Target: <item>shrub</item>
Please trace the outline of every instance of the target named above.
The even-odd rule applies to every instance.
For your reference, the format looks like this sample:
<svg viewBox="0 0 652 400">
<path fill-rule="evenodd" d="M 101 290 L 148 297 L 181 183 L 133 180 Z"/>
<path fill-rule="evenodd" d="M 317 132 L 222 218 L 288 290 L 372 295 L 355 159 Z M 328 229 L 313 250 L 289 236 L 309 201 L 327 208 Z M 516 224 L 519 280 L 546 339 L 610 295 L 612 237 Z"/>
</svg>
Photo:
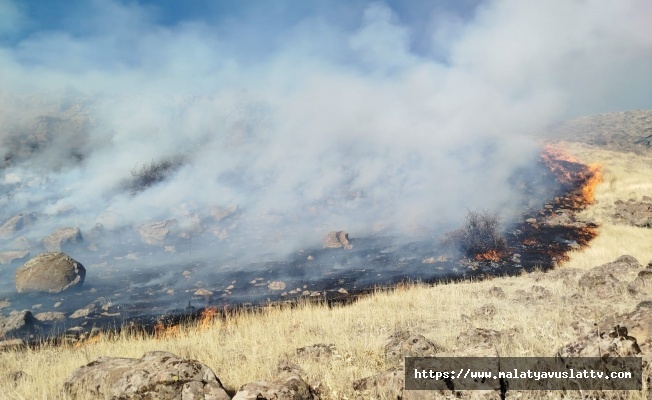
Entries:
<svg viewBox="0 0 652 400">
<path fill-rule="evenodd" d="M 500 230 L 500 224 L 498 214 L 485 211 L 480 212 L 468 211 L 465 224 L 461 228 L 446 235 L 444 243 L 457 246 L 463 253 L 470 257 L 477 257 L 479 255 L 491 253 L 496 254 L 503 253 L 507 248 L 507 242 Z"/>
<path fill-rule="evenodd" d="M 159 162 L 151 161 L 150 163 L 146 163 L 139 167 L 137 166 L 131 171 L 132 179 L 127 183 L 127 187 L 132 194 L 135 194 L 145 190 L 153 185 L 166 179 L 177 170 L 178 170 L 183 163 L 179 158 L 174 160 L 166 160 Z"/>
</svg>

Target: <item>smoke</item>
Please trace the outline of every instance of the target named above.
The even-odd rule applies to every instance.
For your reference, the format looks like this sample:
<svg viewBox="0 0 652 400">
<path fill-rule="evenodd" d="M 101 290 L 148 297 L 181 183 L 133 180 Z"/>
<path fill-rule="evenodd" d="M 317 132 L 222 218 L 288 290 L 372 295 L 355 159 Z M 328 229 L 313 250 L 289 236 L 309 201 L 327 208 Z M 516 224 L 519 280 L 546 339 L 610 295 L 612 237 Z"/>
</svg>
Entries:
<svg viewBox="0 0 652 400">
<path fill-rule="evenodd" d="M 346 229 L 354 236 L 368 234 L 381 225 L 397 232 L 415 224 L 430 228 L 460 222 L 468 209 L 510 210 L 519 200 L 508 181 L 518 168 L 533 163 L 537 150 L 535 132 L 563 118 L 606 111 L 651 107 L 652 36 L 648 35 L 652 6 L 646 0 L 521 2 L 508 0 L 430 8 L 429 1 L 413 5 L 357 1 L 346 7 L 320 3 L 298 7 L 296 2 L 276 2 L 234 11 L 211 9 L 205 15 L 191 14 L 170 22 L 165 9 L 137 2 L 98 0 L 58 11 L 62 19 L 42 26 L 29 8 L 16 1 L 6 0 L 0 4 L 0 136 L 5 196 L 0 201 L 4 219 L 18 212 L 38 212 L 46 215 L 32 229 L 40 235 L 60 226 L 75 225 L 87 231 L 100 222 L 109 230 L 131 229 L 152 221 L 176 218 L 184 228 L 191 229 L 197 215 L 204 217 L 210 208 L 239 207 L 238 227 L 253 240 L 272 241 L 285 251 L 317 243 L 326 231 Z M 140 191 L 125 190 L 134 171 L 146 164 L 183 161 L 154 184 Z"/>
</svg>

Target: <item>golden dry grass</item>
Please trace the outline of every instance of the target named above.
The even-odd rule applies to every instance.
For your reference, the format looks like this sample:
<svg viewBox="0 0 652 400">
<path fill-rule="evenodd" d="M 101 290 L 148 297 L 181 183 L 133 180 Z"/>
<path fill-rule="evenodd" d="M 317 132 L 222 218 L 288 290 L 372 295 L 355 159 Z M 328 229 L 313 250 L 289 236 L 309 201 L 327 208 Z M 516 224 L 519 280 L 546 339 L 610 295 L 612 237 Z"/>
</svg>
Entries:
<svg viewBox="0 0 652 400">
<path fill-rule="evenodd" d="M 449 351 L 456 351 L 458 335 L 472 326 L 493 329 L 506 333 L 497 349 L 503 356 L 553 356 L 559 348 L 578 337 L 571 324 L 579 320 L 590 324 L 614 313 L 631 311 L 646 296 L 622 293 L 618 302 L 606 301 L 589 292 L 582 292 L 576 284 L 546 279 L 543 273 L 515 277 L 506 277 L 478 282 L 468 282 L 430 287 L 417 284 L 371 295 L 350 306 L 330 308 L 323 305 L 305 304 L 293 309 L 285 307 L 269 307 L 258 313 L 242 313 L 226 320 L 214 319 L 204 331 L 194 326 L 182 327 L 180 334 L 164 339 L 127 336 L 116 339 L 106 338 L 79 348 L 65 347 L 46 347 L 39 350 L 6 351 L 0 354 L 0 399 L 68 399 L 61 386 L 74 369 L 102 356 L 140 357 L 147 351 L 162 350 L 201 361 L 212 368 L 229 391 L 235 391 L 244 383 L 274 378 L 277 362 L 284 358 L 296 363 L 305 370 L 307 381 L 314 385 L 320 383 L 329 399 L 365 398 L 352 390 L 352 381 L 378 373 L 391 366 L 385 360 L 383 350 L 386 338 L 399 329 L 424 335 Z M 606 182 L 596 192 L 597 204 L 583 216 L 601 221 L 600 235 L 587 250 L 573 254 L 567 266 L 586 268 L 610 261 L 623 254 L 631 254 L 644 263 L 652 259 L 650 230 L 609 224 L 608 206 L 617 198 L 628 198 L 634 190 L 638 197 L 651 179 L 649 163 L 631 157 L 573 145 L 568 148 L 584 162 L 599 162 L 603 165 Z M 318 360 L 298 356 L 295 349 L 318 343 L 333 343 L 338 351 L 332 357 Z M 551 293 L 540 300 L 524 300 L 524 293 L 531 293 L 533 284 L 544 287 Z M 522 399 L 559 398 L 559 393 L 521 392 Z M 475 312 L 487 303 L 497 308 L 493 317 L 481 317 Z M 6 375 L 19 370 L 27 373 L 27 378 L 16 382 L 6 379 Z M 489 290 L 495 286 L 501 287 L 507 297 L 503 299 L 489 295 Z M 646 391 L 628 393 L 631 399 L 647 399 Z M 585 298 L 581 305 L 568 299 L 578 292 Z M 631 175 L 628 163 L 633 163 L 641 168 Z"/>
</svg>

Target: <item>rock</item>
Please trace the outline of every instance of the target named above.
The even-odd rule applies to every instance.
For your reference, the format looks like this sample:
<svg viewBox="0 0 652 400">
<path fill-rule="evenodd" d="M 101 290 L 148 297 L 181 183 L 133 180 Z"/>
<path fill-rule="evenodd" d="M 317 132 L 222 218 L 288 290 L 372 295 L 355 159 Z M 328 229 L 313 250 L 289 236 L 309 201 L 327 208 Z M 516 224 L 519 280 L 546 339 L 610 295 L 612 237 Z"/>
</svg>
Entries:
<svg viewBox="0 0 652 400">
<path fill-rule="evenodd" d="M 80 318 L 84 318 L 88 316 L 92 313 L 94 312 L 96 307 L 94 303 L 91 303 L 85 307 L 77 310 L 70 315 L 69 318 L 74 319 Z"/>
<path fill-rule="evenodd" d="M 148 244 L 162 247 L 171 233 L 171 231 L 176 229 L 178 224 L 177 220 L 158 221 L 142 225 L 137 229 L 143 241 Z"/>
<path fill-rule="evenodd" d="M 353 382 L 353 390 L 363 392 L 367 395 L 374 396 L 384 396 L 384 398 L 393 398 L 398 399 L 402 398 L 403 388 L 405 385 L 405 371 L 403 368 L 395 367 L 370 377 L 360 379 Z"/>
<path fill-rule="evenodd" d="M 385 346 L 385 355 L 388 360 L 395 362 L 397 361 L 402 362 L 405 357 L 432 357 L 438 352 L 443 351 L 443 348 L 421 335 L 415 334 L 406 331 L 402 331 L 394 334 L 387 339 Z"/>
<path fill-rule="evenodd" d="M 207 297 L 213 295 L 213 292 L 209 290 L 203 288 L 196 290 L 194 293 L 195 296 L 202 296 Z"/>
<path fill-rule="evenodd" d="M 490 289 L 489 289 L 488 293 L 490 296 L 502 299 L 504 299 L 506 296 L 504 292 L 500 287 L 495 286 Z"/>
<path fill-rule="evenodd" d="M 9 264 L 14 262 L 18 262 L 23 263 L 28 259 L 30 255 L 29 251 L 25 250 L 20 250 L 16 251 L 10 251 L 0 252 L 0 264 Z"/>
<path fill-rule="evenodd" d="M 316 344 L 299 348 L 296 351 L 297 355 L 306 357 L 317 358 L 329 357 L 333 354 L 335 350 L 335 346 L 332 344 L 321 344 Z"/>
<path fill-rule="evenodd" d="M 14 234 L 35 221 L 36 219 L 36 214 L 32 213 L 19 213 L 6 221 L 0 228 L 0 237 L 6 238 L 14 235 Z"/>
<path fill-rule="evenodd" d="M 219 380 L 211 369 L 198 361 L 183 359 L 171 353 L 159 351 L 145 353 L 141 359 L 102 357 L 74 371 L 64 384 L 64 390 L 74 398 L 146 399 L 199 399 L 226 400 L 230 399 Z"/>
<path fill-rule="evenodd" d="M 310 386 L 298 375 L 294 373 L 271 382 L 265 381 L 259 381 L 250 383 L 243 385 L 233 398 L 233 400 L 316 400 L 314 393 Z"/>
<path fill-rule="evenodd" d="M 26 310 L 12 313 L 9 317 L 0 317 L 0 338 L 19 338 L 34 333 L 39 330 L 39 326 L 38 322 L 30 311 Z"/>
<path fill-rule="evenodd" d="M 286 284 L 284 282 L 278 281 L 273 281 L 268 284 L 268 288 L 269 290 L 280 291 L 285 289 L 286 288 Z"/>
<path fill-rule="evenodd" d="M 627 288 L 626 281 L 631 281 L 636 277 L 636 273 L 642 268 L 641 264 L 634 258 L 625 254 L 612 262 L 595 267 L 583 274 L 578 281 L 578 287 L 595 292 L 600 297 L 608 298 L 612 297 Z"/>
<path fill-rule="evenodd" d="M 66 318 L 64 313 L 62 312 L 42 312 L 40 313 L 34 315 L 34 316 L 37 320 L 42 321 L 64 321 Z"/>
<path fill-rule="evenodd" d="M 644 361 L 652 362 L 652 302 L 644 301 L 639 304 L 633 312 L 615 315 L 605 318 L 587 334 L 564 346 L 558 351 L 562 357 L 592 357 L 609 356 L 613 357 L 633 355 L 642 355 Z"/>
<path fill-rule="evenodd" d="M 22 339 L 9 339 L 7 340 L 0 340 L 0 352 L 2 351 L 13 350 L 21 348 L 26 345 Z"/>
<path fill-rule="evenodd" d="M 323 248 L 341 248 L 350 249 L 353 247 L 349 242 L 348 233 L 344 231 L 330 231 L 323 239 Z"/>
<path fill-rule="evenodd" d="M 77 227 L 67 227 L 63 228 L 60 228 L 43 238 L 42 243 L 47 252 L 58 252 L 71 250 L 75 245 L 80 244 L 83 240 L 80 229 Z"/>
<path fill-rule="evenodd" d="M 15 274 L 15 282 L 16 288 L 19 293 L 26 292 L 43 292 L 56 293 L 77 287 L 81 287 L 84 281 L 86 271 L 82 264 L 63 253 L 59 252 L 50 252 L 41 254 L 31 259 L 17 270 Z"/>
</svg>

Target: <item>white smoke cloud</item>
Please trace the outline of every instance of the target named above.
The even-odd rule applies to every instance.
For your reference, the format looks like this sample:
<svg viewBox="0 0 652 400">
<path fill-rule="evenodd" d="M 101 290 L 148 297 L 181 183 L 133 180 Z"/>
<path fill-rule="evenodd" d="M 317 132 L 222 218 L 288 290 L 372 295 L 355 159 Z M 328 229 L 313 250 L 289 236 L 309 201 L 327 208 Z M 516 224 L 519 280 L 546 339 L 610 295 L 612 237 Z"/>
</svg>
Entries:
<svg viewBox="0 0 652 400">
<path fill-rule="evenodd" d="M 76 224 L 87 230 L 98 221 L 114 228 L 170 217 L 183 218 L 188 209 L 237 205 L 248 216 L 243 225 L 264 225 L 266 216 L 280 214 L 289 242 L 319 241 L 318 232 L 339 228 L 366 235 L 378 222 L 398 229 L 417 223 L 427 226 L 458 221 L 470 209 L 508 209 L 517 201 L 508 180 L 518 167 L 531 163 L 537 153 L 532 133 L 560 119 L 581 114 L 650 106 L 652 42 L 648 29 L 652 8 L 646 1 L 490 1 L 481 4 L 472 18 L 432 12 L 431 24 L 419 31 L 384 2 L 369 3 L 358 15 L 355 27 L 331 23 L 341 9 L 322 19 L 318 14 L 270 31 L 270 49 L 254 41 L 265 35 L 246 35 L 257 28 L 243 19 L 212 25 L 204 21 L 183 21 L 174 25 L 159 24 L 156 9 L 109 0 L 92 2 L 71 30 L 38 31 L 0 48 L 0 83 L 5 93 L 0 111 L 2 154 L 5 158 L 27 148 L 9 145 L 17 142 L 42 143 L 33 155 L 7 164 L 4 173 L 21 177 L 20 190 L 1 201 L 6 213 L 30 210 L 54 214 L 65 208 L 75 210 L 48 223 L 53 225 Z M 181 157 L 186 163 L 164 182 L 134 196 L 120 188 L 136 166 Z M 14 21 L 24 17 L 15 3 L 5 2 L 2 7 L 14 13 L 0 21 L 0 33 L 17 32 Z M 430 50 L 413 48 L 420 34 L 432 38 Z M 63 120 L 44 127 L 43 116 Z"/>
</svg>

